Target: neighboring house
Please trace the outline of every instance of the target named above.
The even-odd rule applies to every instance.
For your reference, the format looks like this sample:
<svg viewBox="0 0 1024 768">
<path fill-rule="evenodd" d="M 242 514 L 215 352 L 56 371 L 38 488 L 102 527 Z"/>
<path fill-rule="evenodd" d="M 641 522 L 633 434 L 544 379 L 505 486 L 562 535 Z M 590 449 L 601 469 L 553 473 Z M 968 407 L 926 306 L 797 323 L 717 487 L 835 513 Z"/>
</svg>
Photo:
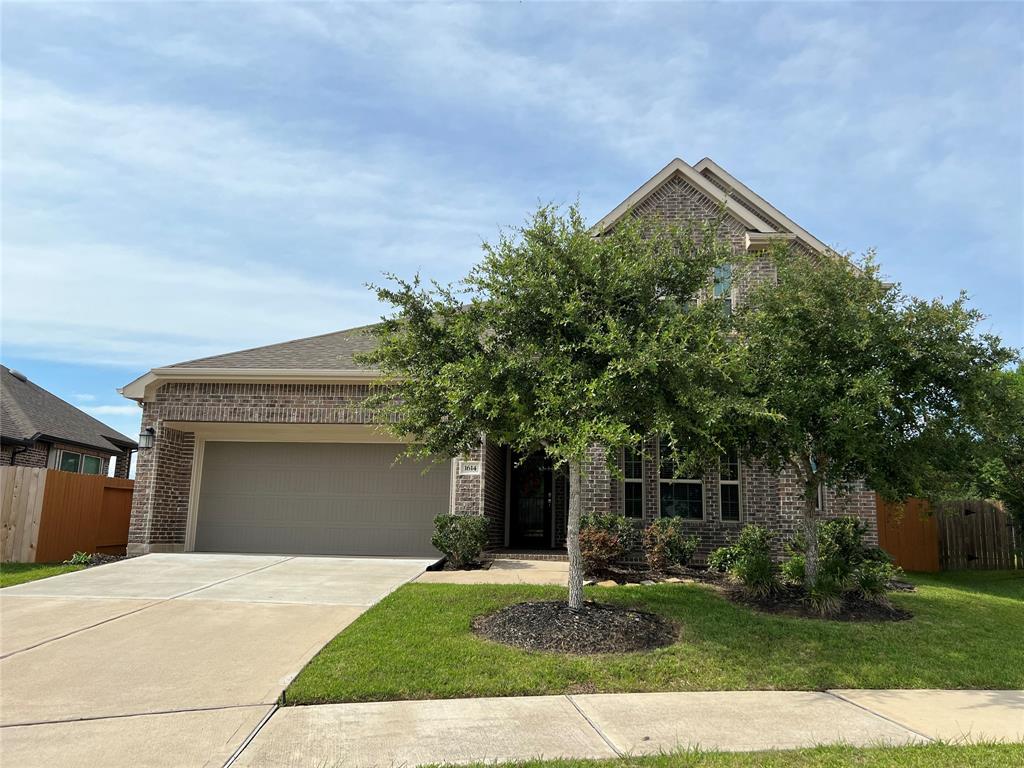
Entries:
<svg viewBox="0 0 1024 768">
<path fill-rule="evenodd" d="M 434 554 L 430 541 L 433 518 L 439 513 L 478 514 L 489 518 L 491 545 L 534 550 L 564 547 L 568 487 L 563 473 L 553 472 L 540 456 L 519 457 L 484 436 L 480 448 L 468 456 L 441 460 L 427 472 L 414 461 L 393 462 L 404 446 L 373 425 L 374 414 L 362 405 L 377 375 L 354 361 L 355 353 L 371 349 L 375 339 L 364 327 L 156 368 L 120 390 L 143 405 L 143 427 L 154 431 L 153 447 L 139 450 L 128 552 L 209 551 L 406 556 Z M 676 479 L 660 469 L 656 439 L 638 456 L 620 456 L 623 480 L 615 479 L 597 453 L 587 467 L 582 496 L 584 512 L 615 512 L 646 522 L 666 515 L 681 516 L 702 540 L 701 554 L 730 540 L 746 522 L 756 522 L 788 535 L 797 529 L 802 498 L 794 477 L 731 458 L 701 477 Z M 776 239 L 821 252 L 826 246 L 707 158 L 692 166 L 676 158 L 596 225 L 604 232 L 626 213 L 655 214 L 677 221 L 714 218 L 725 205 L 724 233 L 737 252 L 760 250 Z M 821 502 L 827 513 L 861 516 L 875 539 L 875 498 L 866 488 L 857 485 L 840 494 L 824 491 Z M 725 302 L 742 301 L 747 286 L 721 283 L 715 293 Z M 771 278 L 774 272 L 765 259 L 749 280 Z"/>
<path fill-rule="evenodd" d="M 0 365 L 0 465 L 46 468 L 85 474 L 109 475 L 110 460 L 114 460 L 114 475 L 123 478 L 128 476 L 131 454 L 137 447 L 136 442 L 28 380 L 24 375 Z"/>
</svg>

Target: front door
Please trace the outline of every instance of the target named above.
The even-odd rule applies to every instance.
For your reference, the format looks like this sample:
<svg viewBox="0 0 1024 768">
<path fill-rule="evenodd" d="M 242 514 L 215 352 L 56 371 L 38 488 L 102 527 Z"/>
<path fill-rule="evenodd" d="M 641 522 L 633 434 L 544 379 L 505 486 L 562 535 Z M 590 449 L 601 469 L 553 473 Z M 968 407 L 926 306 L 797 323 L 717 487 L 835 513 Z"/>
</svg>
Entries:
<svg viewBox="0 0 1024 768">
<path fill-rule="evenodd" d="M 550 463 L 542 454 L 533 454 L 517 461 L 518 457 L 513 456 L 510 520 L 510 545 L 515 547 L 532 548 L 550 548 L 552 525 L 552 471 Z"/>
</svg>

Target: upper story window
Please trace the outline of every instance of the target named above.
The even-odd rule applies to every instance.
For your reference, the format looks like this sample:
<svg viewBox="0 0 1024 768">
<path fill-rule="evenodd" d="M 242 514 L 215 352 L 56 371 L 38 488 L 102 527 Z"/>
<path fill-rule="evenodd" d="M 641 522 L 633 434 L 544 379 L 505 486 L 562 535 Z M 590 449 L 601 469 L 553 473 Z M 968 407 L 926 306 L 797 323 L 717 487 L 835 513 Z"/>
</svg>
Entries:
<svg viewBox="0 0 1024 768">
<path fill-rule="evenodd" d="M 659 491 L 660 513 L 661 517 L 678 517 L 699 520 L 704 519 L 703 479 L 698 476 L 676 477 L 676 466 L 667 440 L 663 437 L 659 442 Z"/>
<path fill-rule="evenodd" d="M 628 518 L 643 518 L 643 458 L 641 453 L 631 448 L 626 447 L 623 452 L 623 514 Z"/>
<path fill-rule="evenodd" d="M 731 315 L 733 310 L 732 281 L 732 266 L 728 264 L 716 266 L 714 270 L 714 279 L 713 292 L 715 299 L 721 301 L 726 315 Z"/>
<path fill-rule="evenodd" d="M 740 492 L 740 464 L 738 455 L 735 451 L 731 451 L 720 459 L 719 478 L 720 512 L 722 521 L 739 522 L 741 515 Z"/>
</svg>

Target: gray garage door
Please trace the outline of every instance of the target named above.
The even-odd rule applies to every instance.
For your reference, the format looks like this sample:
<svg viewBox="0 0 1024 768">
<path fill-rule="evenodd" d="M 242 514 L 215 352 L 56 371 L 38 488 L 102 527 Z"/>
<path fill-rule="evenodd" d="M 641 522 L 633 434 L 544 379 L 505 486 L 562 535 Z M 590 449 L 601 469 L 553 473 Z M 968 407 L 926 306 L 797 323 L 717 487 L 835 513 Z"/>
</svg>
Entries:
<svg viewBox="0 0 1024 768">
<path fill-rule="evenodd" d="M 195 551 L 396 556 L 436 556 L 430 542 L 433 518 L 449 509 L 450 464 L 436 463 L 423 475 L 423 464 L 406 460 L 392 464 L 403 446 L 380 444 L 264 443 L 254 442 L 209 442 L 205 444 L 195 543 Z"/>
</svg>

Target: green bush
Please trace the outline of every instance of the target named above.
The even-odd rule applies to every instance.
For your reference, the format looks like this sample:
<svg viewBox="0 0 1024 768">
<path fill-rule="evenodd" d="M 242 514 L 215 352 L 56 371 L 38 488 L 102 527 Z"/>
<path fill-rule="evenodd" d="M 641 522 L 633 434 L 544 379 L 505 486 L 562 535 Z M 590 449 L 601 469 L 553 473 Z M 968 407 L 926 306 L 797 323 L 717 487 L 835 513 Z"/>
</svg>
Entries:
<svg viewBox="0 0 1024 768">
<path fill-rule="evenodd" d="M 856 590 L 860 596 L 866 599 L 878 602 L 887 602 L 887 594 L 890 589 L 890 582 L 899 575 L 900 570 L 887 560 L 865 560 L 859 567 L 855 573 L 856 583 Z"/>
<path fill-rule="evenodd" d="M 695 553 L 700 541 L 696 536 L 686 536 L 682 518 L 661 518 L 651 523 L 644 532 L 643 541 L 644 550 L 649 569 L 655 572 L 663 572 L 669 567 L 686 565 Z"/>
<path fill-rule="evenodd" d="M 709 569 L 722 573 L 730 572 L 740 554 L 735 546 L 723 546 L 711 552 L 708 557 L 707 561 Z"/>
<path fill-rule="evenodd" d="M 434 547 L 446 555 L 450 563 L 457 568 L 464 568 L 478 560 L 487 544 L 488 522 L 487 518 L 477 515 L 463 515 L 441 514 L 434 519 L 434 532 L 431 540 Z"/>
<path fill-rule="evenodd" d="M 620 515 L 586 515 L 582 517 L 580 531 L 580 547 L 586 573 L 593 574 L 605 571 L 614 563 L 628 555 L 637 546 L 638 536 L 636 527 L 630 519 Z"/>
<path fill-rule="evenodd" d="M 64 564 L 73 565 L 83 565 L 88 566 L 92 560 L 92 555 L 82 551 L 76 551 L 69 560 L 64 561 Z"/>
<path fill-rule="evenodd" d="M 889 582 L 899 574 L 899 569 L 893 565 L 891 557 L 879 547 L 866 545 L 863 540 L 867 532 L 867 526 L 856 518 L 844 517 L 821 521 L 818 526 L 819 556 L 818 578 L 816 584 L 807 591 L 808 599 L 823 614 L 831 614 L 838 610 L 845 595 L 855 594 L 870 600 L 884 601 Z M 804 588 L 806 580 L 806 537 L 801 533 L 794 537 L 787 546 L 790 556 L 782 566 L 782 572 L 787 581 Z"/>
<path fill-rule="evenodd" d="M 763 527 L 751 524 L 744 527 L 735 544 L 736 555 L 729 573 L 741 583 L 748 593 L 757 597 L 765 597 L 775 592 L 778 586 L 777 567 L 772 557 L 771 548 L 773 533 Z"/>
</svg>

